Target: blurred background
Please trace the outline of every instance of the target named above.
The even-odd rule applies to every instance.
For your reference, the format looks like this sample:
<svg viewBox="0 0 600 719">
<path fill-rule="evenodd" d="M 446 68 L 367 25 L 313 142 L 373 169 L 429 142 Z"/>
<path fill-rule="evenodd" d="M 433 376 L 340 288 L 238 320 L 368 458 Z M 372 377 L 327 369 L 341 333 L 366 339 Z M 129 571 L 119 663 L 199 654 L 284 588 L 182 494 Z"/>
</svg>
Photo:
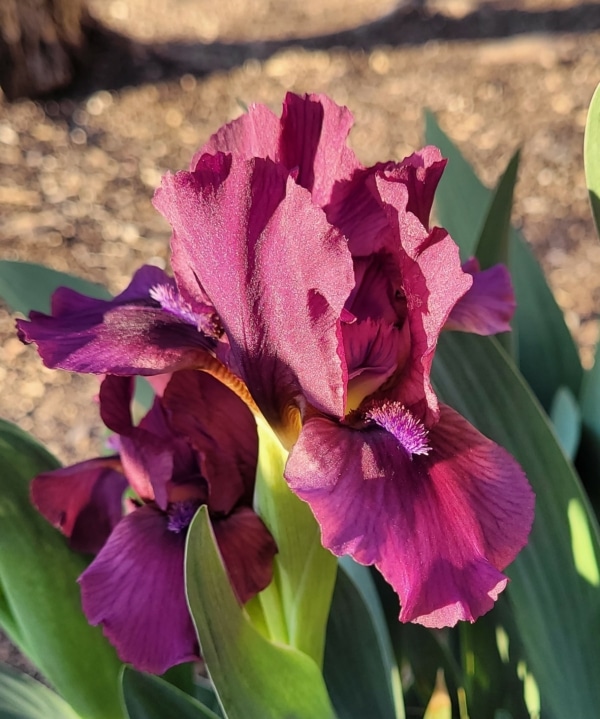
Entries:
<svg viewBox="0 0 600 719">
<path fill-rule="evenodd" d="M 593 228 L 583 173 L 582 146 L 587 107 L 600 77 L 600 5 L 569 0 L 523 0 L 519 1 L 433 0 L 398 4 L 392 0 L 51 0 L 0 0 L 0 207 L 0 259 L 35 261 L 105 284 L 113 293 L 124 289 L 132 272 L 144 262 L 167 268 L 169 228 L 150 203 L 163 172 L 186 168 L 194 151 L 222 124 L 238 116 L 248 103 L 267 103 L 278 115 L 285 92 L 323 92 L 352 110 L 356 124 L 349 141 L 364 164 L 405 157 L 423 144 L 423 109 L 429 107 L 487 184 L 493 187 L 516 148 L 523 147 L 514 216 L 544 267 L 588 367 L 592 363 L 600 298 L 600 243 Z M 44 369 L 34 349 L 22 346 L 14 334 L 14 316 L 0 304 L 0 414 L 36 436 L 65 463 L 97 455 L 102 437 L 95 404 L 97 380 Z"/>
</svg>

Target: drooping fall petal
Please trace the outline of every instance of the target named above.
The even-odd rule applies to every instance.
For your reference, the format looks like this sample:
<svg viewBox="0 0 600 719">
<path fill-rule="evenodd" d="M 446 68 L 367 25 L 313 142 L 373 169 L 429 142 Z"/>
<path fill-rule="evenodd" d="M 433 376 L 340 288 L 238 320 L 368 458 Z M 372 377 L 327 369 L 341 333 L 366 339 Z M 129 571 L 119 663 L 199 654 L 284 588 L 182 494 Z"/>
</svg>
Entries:
<svg viewBox="0 0 600 719">
<path fill-rule="evenodd" d="M 160 674 L 176 664 L 197 659 L 199 652 L 195 631 L 187 608 L 184 584 L 184 564 L 185 532 L 169 531 L 168 516 L 153 506 L 147 505 L 136 509 L 121 520 L 99 554 L 79 579 L 84 612 L 92 625 L 102 624 L 104 633 L 115 647 L 121 659 L 132 664 L 139 670 Z"/>
<path fill-rule="evenodd" d="M 507 582 L 501 571 L 526 543 L 533 517 L 533 494 L 520 467 L 507 452 L 483 436 L 453 410 L 442 405 L 439 422 L 428 431 L 428 454 L 410 454 L 394 435 L 376 424 L 356 428 L 340 425 L 322 417 L 308 420 L 288 461 L 285 476 L 293 490 L 310 505 L 321 527 L 323 544 L 337 555 L 348 553 L 362 564 L 375 564 L 400 597 L 402 608 L 400 619 L 435 627 L 453 625 L 460 619 L 472 621 L 490 609 Z"/>
<path fill-rule="evenodd" d="M 20 338 L 27 343 L 35 342 L 45 366 L 84 373 L 105 374 L 157 374 L 171 371 L 180 367 L 197 366 L 216 343 L 216 338 L 199 331 L 197 323 L 206 319 L 199 314 L 195 322 L 185 312 L 165 311 L 151 293 L 154 287 L 169 287 L 175 293 L 173 281 L 161 270 L 155 267 L 146 266 L 138 270 L 127 289 L 110 301 L 89 298 L 67 288 L 60 288 L 53 294 L 51 315 L 31 311 L 29 320 L 17 320 Z"/>
<path fill-rule="evenodd" d="M 32 502 L 44 517 L 70 539 L 70 544 L 74 550 L 86 553 L 97 553 L 104 544 L 113 529 L 122 518 L 122 497 L 128 484 L 122 472 L 118 457 L 107 457 L 85 461 L 74 465 L 38 475 L 32 480 L 31 487 Z"/>
<path fill-rule="evenodd" d="M 453 308 L 445 325 L 444 329 L 464 331 L 482 335 L 491 335 L 512 330 L 510 324 L 516 307 L 516 302 L 509 271 L 503 264 L 497 264 L 481 272 L 477 259 L 473 258 L 463 264 L 463 270 L 473 276 L 473 285 Z"/>
<path fill-rule="evenodd" d="M 239 507 L 229 515 L 221 518 L 217 517 L 211 519 L 217 543 L 234 590 L 240 602 L 244 603 L 261 591 L 271 582 L 273 571 L 273 558 L 277 551 L 277 547 L 273 538 L 258 515 L 249 507 Z"/>
</svg>

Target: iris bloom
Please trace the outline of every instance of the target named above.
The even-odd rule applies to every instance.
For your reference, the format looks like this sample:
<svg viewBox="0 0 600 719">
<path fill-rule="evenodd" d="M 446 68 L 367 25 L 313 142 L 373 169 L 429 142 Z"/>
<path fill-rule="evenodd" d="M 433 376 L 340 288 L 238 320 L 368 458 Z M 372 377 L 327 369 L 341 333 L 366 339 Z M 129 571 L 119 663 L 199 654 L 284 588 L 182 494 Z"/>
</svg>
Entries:
<svg viewBox="0 0 600 719">
<path fill-rule="evenodd" d="M 105 633 L 117 649 L 122 660 L 148 672 L 161 673 L 173 665 L 198 658 L 199 648 L 186 603 L 184 583 L 184 553 L 187 528 L 200 504 L 207 504 L 216 540 L 238 599 L 243 603 L 269 584 L 272 574 L 272 559 L 276 551 L 273 539 L 251 507 L 258 449 L 256 425 L 251 413 L 233 392 L 206 373 L 184 371 L 173 374 L 164 392 L 138 426 L 134 426 L 130 413 L 132 379 L 108 376 L 102 383 L 100 394 L 101 414 L 106 425 L 118 435 L 111 440 L 119 449 L 119 456 L 96 459 L 37 476 L 32 483 L 32 499 L 42 514 L 65 533 L 76 550 L 98 554 L 80 578 L 83 608 L 91 624 L 102 624 Z M 128 486 L 131 496 L 125 500 L 126 514 L 122 513 L 122 496 Z"/>
<path fill-rule="evenodd" d="M 295 493 L 309 504 L 321 527 L 323 544 L 336 554 L 349 554 L 362 564 L 375 564 L 401 597 L 401 619 L 438 627 L 476 618 L 489 609 L 508 581 L 501 571 L 526 543 L 533 517 L 533 494 L 521 469 L 511 457 L 450 408 L 439 404 L 429 378 L 439 333 L 445 328 L 489 334 L 508 330 L 515 303 L 507 271 L 498 265 L 481 273 L 474 259 L 461 267 L 457 247 L 444 229 L 430 227 L 428 215 L 445 162 L 436 148 L 428 147 L 404 160 L 363 167 L 345 143 L 352 115 L 324 96 L 287 96 L 281 119 L 261 105 L 219 131 L 193 158 L 190 171 L 165 176 L 154 203 L 172 225 L 172 264 L 176 281 L 161 280 L 137 300 L 138 321 L 130 331 L 152 358 L 147 363 L 118 346 L 120 337 L 127 336 L 131 305 L 116 298 L 87 322 L 73 300 L 70 310 L 48 317 L 37 315 L 20 325 L 23 339 L 36 342 L 46 364 L 80 371 L 150 373 L 195 366 L 222 378 L 266 418 L 290 452 L 284 476 Z M 112 348 L 96 359 L 99 345 Z M 182 338 L 178 346 L 174 326 Z"/>
</svg>

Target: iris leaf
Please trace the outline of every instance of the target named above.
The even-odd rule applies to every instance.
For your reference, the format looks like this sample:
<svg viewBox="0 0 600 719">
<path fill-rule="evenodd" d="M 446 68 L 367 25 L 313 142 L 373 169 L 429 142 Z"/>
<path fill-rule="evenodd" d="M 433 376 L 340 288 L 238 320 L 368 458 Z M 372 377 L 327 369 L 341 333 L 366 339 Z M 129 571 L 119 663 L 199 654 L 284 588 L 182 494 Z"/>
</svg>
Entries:
<svg viewBox="0 0 600 719">
<path fill-rule="evenodd" d="M 460 249 L 463 261 L 475 255 L 481 233 L 491 204 L 492 194 L 478 179 L 470 166 L 458 149 L 440 128 L 434 115 L 430 111 L 425 111 L 425 138 L 427 143 L 438 147 L 448 162 L 437 189 L 435 199 L 435 209 L 439 222 L 448 230 Z"/>
<path fill-rule="evenodd" d="M 521 151 L 517 150 L 511 159 L 493 194 L 492 199 L 476 249 L 475 253 L 480 263 L 481 269 L 486 269 L 498 263 L 509 264 L 509 252 L 511 232 L 511 216 L 514 193 Z"/>
<path fill-rule="evenodd" d="M 0 719 L 54 719 L 81 719 L 63 699 L 39 682 L 4 665 L 0 665 Z"/>
<path fill-rule="evenodd" d="M 83 294 L 100 299 L 108 299 L 112 297 L 104 287 L 72 275 L 61 272 L 33 263 L 3 260 L 0 264 L 0 295 L 14 311 L 22 312 L 26 316 L 32 309 L 48 314 L 50 310 L 50 298 L 52 294 L 58 287 L 65 286 Z"/>
<path fill-rule="evenodd" d="M 580 443 L 582 426 L 582 422 L 581 411 L 577 402 L 571 391 L 565 387 L 560 387 L 557 392 L 553 400 L 550 410 L 550 418 L 554 426 L 557 436 L 564 451 L 571 460 L 574 460 Z"/>
<path fill-rule="evenodd" d="M 586 179 L 592 211 L 598 233 L 600 234 L 600 84 L 594 94 L 588 112 L 584 140 L 584 163 Z"/>
<path fill-rule="evenodd" d="M 594 716 L 600 703 L 600 645 L 597 640 L 600 623 L 600 574 L 598 568 L 600 553 L 600 530 L 578 478 L 559 445 L 547 419 L 524 381 L 494 339 L 449 333 L 441 338 L 433 374 L 435 384 L 444 400 L 464 415 L 484 433 L 508 449 L 522 465 L 536 494 L 536 516 L 529 543 L 507 571 L 512 580 L 506 592 L 527 660 L 527 667 L 540 690 L 544 716 L 558 719 L 576 713 L 580 716 Z"/>
<path fill-rule="evenodd" d="M 583 374 L 576 346 L 565 323 L 564 318 L 548 286 L 540 267 L 521 234 L 512 229 L 509 250 L 511 271 L 517 302 L 517 310 L 514 322 L 520 369 L 544 407 L 548 410 L 559 386 L 567 386 L 574 395 L 578 397 Z M 492 198 L 492 192 L 483 185 L 457 148 L 440 128 L 432 114 L 426 113 L 426 141 L 438 146 L 449 161 L 436 194 L 436 210 L 440 221 L 460 247 L 463 260 L 475 254 Z"/>
<path fill-rule="evenodd" d="M 42 446 L 14 425 L 0 420 L 0 582 L 4 598 L 0 621 L 10 610 L 9 621 L 3 625 L 10 637 L 50 681 L 61 695 L 86 719 L 116 719 L 122 716 L 118 688 L 118 680 L 121 664 L 99 628 L 89 626 L 81 610 L 79 589 L 76 580 L 86 566 L 86 560 L 69 549 L 64 538 L 34 509 L 29 500 L 29 480 L 39 473 L 57 468 L 59 464 Z"/>
<path fill-rule="evenodd" d="M 320 671 L 314 660 L 296 649 L 272 643 L 254 627 L 245 611 L 237 602 L 216 545 L 206 507 L 201 507 L 189 528 L 186 545 L 186 587 L 189 607 L 197 630 L 203 656 L 225 715 L 230 719 L 316 719 L 334 719 L 335 715 Z"/>
<path fill-rule="evenodd" d="M 355 563 L 347 556 L 340 561 L 327 631 L 324 667 L 324 677 L 339 719 L 352 719 L 371 716 L 380 719 L 404 719 L 404 712 L 398 667 L 395 661 L 380 601 L 368 568 Z"/>
<path fill-rule="evenodd" d="M 219 719 L 219 716 L 198 701 L 166 681 L 155 676 L 138 672 L 126 666 L 123 671 L 122 684 L 123 696 L 129 719 L 165 719 L 169 717 L 177 717 L 177 719 Z"/>
</svg>

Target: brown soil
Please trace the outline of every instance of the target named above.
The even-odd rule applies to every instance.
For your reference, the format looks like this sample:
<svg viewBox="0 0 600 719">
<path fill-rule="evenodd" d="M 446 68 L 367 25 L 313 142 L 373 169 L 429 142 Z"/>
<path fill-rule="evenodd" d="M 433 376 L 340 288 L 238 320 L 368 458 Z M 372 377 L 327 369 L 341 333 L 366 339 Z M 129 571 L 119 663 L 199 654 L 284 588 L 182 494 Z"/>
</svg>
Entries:
<svg viewBox="0 0 600 719">
<path fill-rule="evenodd" d="M 570 0 L 526 0 L 510 2 L 478 2 L 474 0 L 432 0 L 422 8 L 396 5 L 392 0 L 225 0 L 209 4 L 196 0 L 89 0 L 90 11 L 99 24 L 91 30 L 93 67 L 81 72 L 70 94 L 39 101 L 0 102 L 0 259 L 37 261 L 105 284 L 114 292 L 123 288 L 134 269 L 144 262 L 167 265 L 169 228 L 150 203 L 162 173 L 186 167 L 192 152 L 222 124 L 241 113 L 243 103 L 263 102 L 278 111 L 286 90 L 324 92 L 351 109 L 357 122 L 350 141 L 364 163 L 401 158 L 423 144 L 423 109 L 429 106 L 487 183 L 493 185 L 518 145 L 523 149 L 514 218 L 536 250 L 588 366 L 598 333 L 600 246 L 591 221 L 583 173 L 582 144 L 587 106 L 600 77 L 600 8 L 595 3 L 579 4 Z M 101 439 L 94 397 L 97 380 L 44 369 L 32 348 L 23 347 L 13 334 L 14 317 L 0 306 L 0 415 L 34 434 L 66 463 L 96 455 Z"/>
</svg>

